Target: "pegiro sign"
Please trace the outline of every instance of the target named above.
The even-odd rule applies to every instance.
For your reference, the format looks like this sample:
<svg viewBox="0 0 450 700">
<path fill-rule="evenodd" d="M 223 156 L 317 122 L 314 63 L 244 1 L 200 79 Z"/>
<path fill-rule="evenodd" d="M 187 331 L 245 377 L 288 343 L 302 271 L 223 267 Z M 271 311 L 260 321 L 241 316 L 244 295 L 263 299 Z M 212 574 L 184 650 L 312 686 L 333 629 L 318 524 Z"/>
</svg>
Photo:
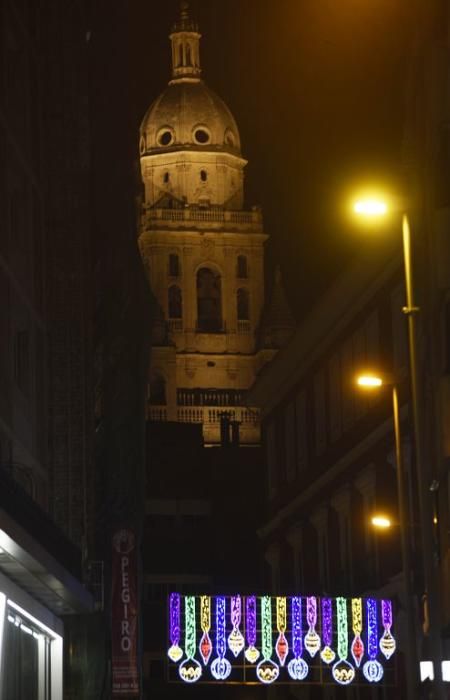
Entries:
<svg viewBox="0 0 450 700">
<path fill-rule="evenodd" d="M 123 529 L 116 532 L 112 539 L 112 688 L 113 696 L 121 696 L 139 695 L 139 684 L 137 658 L 137 565 L 135 536 L 133 530 Z"/>
</svg>

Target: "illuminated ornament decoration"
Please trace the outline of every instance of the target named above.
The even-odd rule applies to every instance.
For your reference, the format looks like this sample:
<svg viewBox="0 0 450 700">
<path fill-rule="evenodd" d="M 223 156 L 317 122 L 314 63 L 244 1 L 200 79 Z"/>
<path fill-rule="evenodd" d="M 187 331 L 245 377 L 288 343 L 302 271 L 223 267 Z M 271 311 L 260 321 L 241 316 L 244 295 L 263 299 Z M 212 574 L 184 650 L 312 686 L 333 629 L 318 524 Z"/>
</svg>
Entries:
<svg viewBox="0 0 450 700">
<path fill-rule="evenodd" d="M 256 646 L 256 596 L 248 596 L 246 599 L 246 636 L 248 645 L 245 651 L 245 657 L 249 663 L 254 663 L 258 660 L 260 653 Z"/>
<path fill-rule="evenodd" d="M 379 647 L 386 659 L 389 659 L 396 650 L 396 642 L 390 631 L 393 622 L 392 613 L 392 604 L 390 600 L 381 600 L 382 620 L 384 631 L 379 643 Z"/>
<path fill-rule="evenodd" d="M 330 598 L 322 598 L 321 604 L 322 614 L 322 637 L 323 647 L 320 655 L 323 662 L 330 665 L 335 659 L 335 653 L 331 647 L 332 643 L 332 602 Z"/>
<path fill-rule="evenodd" d="M 211 598 L 208 596 L 200 596 L 200 623 L 203 634 L 199 644 L 199 650 L 205 667 L 208 663 L 212 652 L 212 643 L 209 634 L 211 626 Z"/>
<path fill-rule="evenodd" d="M 169 617 L 170 629 L 169 633 L 170 637 L 171 645 L 168 651 L 168 656 L 175 664 L 183 657 L 183 651 L 179 645 L 181 632 L 180 631 L 180 622 L 181 616 L 180 614 L 181 598 L 180 594 L 176 593 L 171 593 L 169 601 Z"/>
<path fill-rule="evenodd" d="M 285 635 L 287 623 L 287 603 L 285 597 L 277 597 L 276 601 L 277 623 L 277 629 L 279 633 L 277 641 L 275 646 L 275 650 L 281 666 L 284 666 L 285 661 L 289 651 L 289 646 Z"/>
<path fill-rule="evenodd" d="M 384 673 L 382 665 L 376 659 L 378 651 L 378 630 L 377 609 L 376 600 L 372 599 L 367 599 L 366 603 L 367 619 L 367 648 L 369 660 L 363 665 L 363 674 L 370 683 L 378 683 L 382 678 Z"/>
<path fill-rule="evenodd" d="M 352 627 L 354 635 L 351 647 L 351 652 L 356 665 L 359 668 L 362 658 L 364 655 L 364 645 L 361 638 L 362 628 L 362 602 L 361 598 L 352 598 Z"/>
<path fill-rule="evenodd" d="M 261 598 L 261 617 L 262 653 L 263 659 L 259 663 L 256 669 L 256 674 L 259 680 L 265 684 L 269 684 L 273 682 L 278 678 L 279 672 L 279 666 L 270 659 L 272 652 L 272 614 L 271 599 L 268 595 Z"/>
<path fill-rule="evenodd" d="M 231 674 L 231 665 L 229 661 L 225 659 L 226 647 L 225 611 L 225 597 L 221 596 L 216 596 L 216 649 L 218 655 L 211 665 L 211 673 L 216 680 L 224 680 Z"/>
<path fill-rule="evenodd" d="M 309 654 L 313 658 L 319 650 L 321 645 L 321 640 L 315 629 L 317 622 L 317 601 L 316 597 L 307 597 L 306 601 L 306 614 L 307 622 L 309 627 L 304 640 L 304 645 Z"/>
<path fill-rule="evenodd" d="M 231 597 L 231 618 L 232 630 L 228 638 L 228 646 L 235 657 L 237 657 L 245 646 L 245 640 L 239 628 L 241 621 L 241 598 L 239 595 Z"/>
<path fill-rule="evenodd" d="M 309 670 L 308 663 L 302 658 L 303 648 L 302 621 L 302 601 L 300 597 L 293 597 L 291 601 L 291 616 L 292 638 L 292 650 L 295 658 L 289 661 L 287 668 L 289 675 L 293 680 L 304 680 L 308 674 Z"/>
<path fill-rule="evenodd" d="M 337 649 L 339 660 L 332 666 L 332 674 L 334 679 L 341 685 L 348 685 L 354 680 L 355 674 L 355 668 L 347 661 L 348 649 L 348 629 L 347 606 L 347 602 L 345 598 L 339 597 L 336 600 L 337 634 Z"/>
<path fill-rule="evenodd" d="M 198 681 L 202 674 L 202 669 L 200 663 L 194 659 L 196 648 L 196 625 L 195 596 L 185 596 L 185 653 L 188 658 L 179 665 L 179 676 L 184 682 L 191 683 Z"/>
</svg>

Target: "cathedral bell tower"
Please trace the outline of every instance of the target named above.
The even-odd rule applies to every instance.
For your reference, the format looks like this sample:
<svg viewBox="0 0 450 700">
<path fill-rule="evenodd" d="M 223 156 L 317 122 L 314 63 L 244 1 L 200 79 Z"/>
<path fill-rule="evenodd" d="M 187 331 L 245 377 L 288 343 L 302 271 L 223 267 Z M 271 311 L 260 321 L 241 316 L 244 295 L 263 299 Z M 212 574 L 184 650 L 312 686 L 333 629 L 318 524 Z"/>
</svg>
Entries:
<svg viewBox="0 0 450 700">
<path fill-rule="evenodd" d="M 199 48 L 201 36 L 196 23 L 190 18 L 187 3 L 182 2 L 179 20 L 174 24 L 170 37 L 172 48 L 172 77 L 167 87 L 149 108 L 141 124 L 139 145 L 144 197 L 139 245 L 159 311 L 154 333 L 149 371 L 148 419 L 202 423 L 205 442 L 210 445 L 220 442 L 220 426 L 225 414 L 240 430 L 241 443 L 256 444 L 259 440 L 259 423 L 257 411 L 245 406 L 244 392 L 252 383 L 261 363 L 256 341 L 264 300 L 263 245 L 266 238 L 259 209 L 244 210 L 244 169 L 247 161 L 242 157 L 238 127 L 228 107 L 202 80 Z"/>
</svg>

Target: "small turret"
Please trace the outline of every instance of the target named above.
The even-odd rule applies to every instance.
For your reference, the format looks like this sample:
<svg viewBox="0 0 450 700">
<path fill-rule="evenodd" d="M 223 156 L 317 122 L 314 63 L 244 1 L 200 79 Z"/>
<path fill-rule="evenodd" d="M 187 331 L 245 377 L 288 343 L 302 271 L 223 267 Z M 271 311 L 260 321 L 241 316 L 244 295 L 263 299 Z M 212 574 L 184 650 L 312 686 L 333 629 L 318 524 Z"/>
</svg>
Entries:
<svg viewBox="0 0 450 700">
<path fill-rule="evenodd" d="M 170 37 L 172 45 L 172 71 L 173 81 L 184 80 L 182 79 L 199 80 L 201 75 L 199 48 L 199 43 L 201 36 L 198 29 L 198 24 L 189 17 L 189 7 L 188 2 L 182 1 L 180 7 L 180 19 L 173 25 Z"/>
</svg>

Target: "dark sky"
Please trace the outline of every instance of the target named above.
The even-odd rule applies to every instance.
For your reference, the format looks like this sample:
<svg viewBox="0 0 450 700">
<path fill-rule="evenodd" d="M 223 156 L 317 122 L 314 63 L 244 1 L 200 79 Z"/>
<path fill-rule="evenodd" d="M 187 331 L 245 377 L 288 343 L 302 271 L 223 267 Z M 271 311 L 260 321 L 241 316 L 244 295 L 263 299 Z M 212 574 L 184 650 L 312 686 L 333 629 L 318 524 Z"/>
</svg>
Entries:
<svg viewBox="0 0 450 700">
<path fill-rule="evenodd" d="M 370 180 L 396 180 L 400 164 L 404 99 L 413 21 L 411 0 L 191 0 L 191 14 L 198 20 L 202 34 L 201 53 L 204 80 L 227 102 L 239 125 L 244 156 L 250 161 L 246 170 L 246 204 L 262 204 L 266 231 L 271 237 L 267 253 L 269 271 L 275 260 L 281 264 L 288 295 L 299 317 L 321 291 L 348 262 L 358 242 L 348 234 L 341 213 L 344 194 L 353 183 Z M 136 127 L 150 103 L 164 88 L 170 76 L 169 30 L 180 9 L 178 0 L 130 0 L 131 106 Z"/>
</svg>

